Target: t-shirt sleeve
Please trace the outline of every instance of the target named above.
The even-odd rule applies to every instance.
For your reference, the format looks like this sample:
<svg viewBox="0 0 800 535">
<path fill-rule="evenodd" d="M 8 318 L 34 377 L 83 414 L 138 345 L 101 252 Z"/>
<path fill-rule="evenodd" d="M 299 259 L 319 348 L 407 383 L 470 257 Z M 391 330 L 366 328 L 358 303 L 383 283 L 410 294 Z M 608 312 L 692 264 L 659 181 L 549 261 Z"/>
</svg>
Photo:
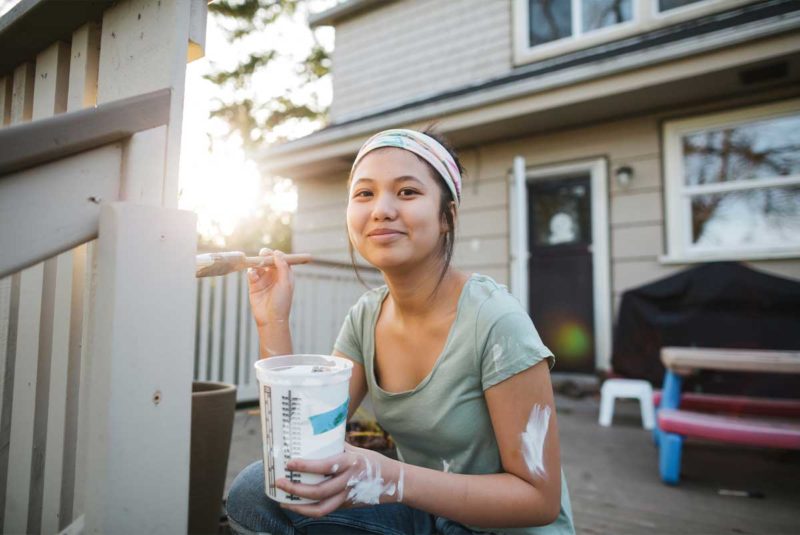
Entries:
<svg viewBox="0 0 800 535">
<path fill-rule="evenodd" d="M 362 328 L 363 309 L 362 302 L 360 301 L 352 307 L 346 316 L 336 340 L 334 344 L 334 349 L 350 357 L 353 361 L 363 365 L 364 361 L 362 346 L 363 346 Z"/>
<path fill-rule="evenodd" d="M 514 311 L 506 314 L 497 319 L 491 327 L 480 355 L 481 361 L 481 367 L 482 387 L 484 391 L 493 386 L 535 365 L 547 357 L 551 370 L 554 364 L 554 358 L 552 352 L 544 345 L 529 316 L 523 312 Z"/>
</svg>

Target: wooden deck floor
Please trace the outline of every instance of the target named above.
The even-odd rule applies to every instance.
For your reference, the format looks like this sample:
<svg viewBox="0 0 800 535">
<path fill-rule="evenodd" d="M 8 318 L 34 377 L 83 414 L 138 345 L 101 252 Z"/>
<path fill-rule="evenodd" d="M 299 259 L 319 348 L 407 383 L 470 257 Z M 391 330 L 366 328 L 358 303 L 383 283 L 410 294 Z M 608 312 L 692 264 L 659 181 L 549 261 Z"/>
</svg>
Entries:
<svg viewBox="0 0 800 535">
<path fill-rule="evenodd" d="M 637 404 L 633 402 L 618 402 L 613 427 L 603 428 L 597 424 L 598 400 L 591 397 L 576 400 L 558 395 L 557 403 L 562 450 L 562 462 L 568 483 L 577 531 L 584 535 L 607 534 L 800 534 L 800 452 L 769 451 L 690 442 L 684 450 L 683 477 L 680 487 L 668 487 L 660 482 L 657 471 L 657 452 L 648 433 L 641 428 Z M 228 486 L 238 471 L 261 455 L 259 417 L 243 410 L 237 412 L 228 475 Z M 762 499 L 720 496 L 719 489 L 758 491 L 764 495 Z"/>
</svg>

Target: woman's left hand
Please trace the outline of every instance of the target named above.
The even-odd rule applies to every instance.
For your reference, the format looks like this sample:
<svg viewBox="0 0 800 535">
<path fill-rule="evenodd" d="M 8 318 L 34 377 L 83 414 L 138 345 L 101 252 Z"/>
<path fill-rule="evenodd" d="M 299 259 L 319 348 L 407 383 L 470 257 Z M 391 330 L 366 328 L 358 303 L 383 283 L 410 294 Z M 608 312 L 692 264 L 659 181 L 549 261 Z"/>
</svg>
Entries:
<svg viewBox="0 0 800 535">
<path fill-rule="evenodd" d="M 311 485 L 291 482 L 283 477 L 276 482 L 277 487 L 286 492 L 304 498 L 319 500 L 314 504 L 281 504 L 281 507 L 303 515 L 316 518 L 324 516 L 342 507 L 398 502 L 402 500 L 403 488 L 402 464 L 374 451 L 356 447 L 346 443 L 344 452 L 325 459 L 315 460 L 293 459 L 287 465 L 287 470 L 333 476 L 317 484 Z"/>
</svg>

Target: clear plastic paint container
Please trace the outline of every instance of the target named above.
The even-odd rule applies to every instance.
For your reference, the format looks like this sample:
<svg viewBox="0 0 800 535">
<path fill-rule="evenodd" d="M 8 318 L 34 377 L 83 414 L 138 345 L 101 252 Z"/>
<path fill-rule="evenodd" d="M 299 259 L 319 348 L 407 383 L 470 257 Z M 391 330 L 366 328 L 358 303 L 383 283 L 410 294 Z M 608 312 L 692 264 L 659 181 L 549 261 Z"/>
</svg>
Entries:
<svg viewBox="0 0 800 535">
<path fill-rule="evenodd" d="M 281 478 L 305 484 L 317 484 L 330 476 L 285 470 L 288 461 L 295 458 L 320 459 L 341 453 L 344 449 L 345 430 L 349 398 L 349 381 L 352 371 L 352 362 L 347 359 L 332 356 L 316 355 L 289 355 L 261 359 L 254 364 L 259 385 L 266 495 L 272 499 L 284 503 L 307 504 L 315 501 L 288 494 L 276 487 L 275 482 Z"/>
</svg>

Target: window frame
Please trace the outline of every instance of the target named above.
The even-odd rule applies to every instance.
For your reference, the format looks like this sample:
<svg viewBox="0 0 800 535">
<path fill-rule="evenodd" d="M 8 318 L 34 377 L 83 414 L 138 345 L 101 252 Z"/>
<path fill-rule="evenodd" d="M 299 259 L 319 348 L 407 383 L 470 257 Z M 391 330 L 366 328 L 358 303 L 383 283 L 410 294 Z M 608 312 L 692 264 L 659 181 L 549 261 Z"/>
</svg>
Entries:
<svg viewBox="0 0 800 535">
<path fill-rule="evenodd" d="M 696 3 L 661 12 L 658 8 L 658 0 L 632 0 L 632 17 L 630 21 L 582 33 L 573 32 L 571 36 L 529 47 L 529 0 L 512 0 L 512 26 L 513 60 L 515 66 L 546 59 L 624 38 L 686 20 L 752 3 L 758 0 L 702 0 Z M 573 9 L 572 21 L 580 23 L 580 10 Z M 581 0 L 570 0 L 574 8 Z"/>
<path fill-rule="evenodd" d="M 679 263 L 716 260 L 752 260 L 800 257 L 800 246 L 796 243 L 784 246 L 741 246 L 722 249 L 699 246 L 692 243 L 691 196 L 699 194 L 708 194 L 776 187 L 800 185 L 800 174 L 751 181 L 733 182 L 695 186 L 685 186 L 681 136 L 706 130 L 722 128 L 800 113 L 800 99 L 791 99 L 772 103 L 753 106 L 665 122 L 663 128 L 664 181 L 667 255 L 659 259 L 663 263 Z"/>
</svg>

